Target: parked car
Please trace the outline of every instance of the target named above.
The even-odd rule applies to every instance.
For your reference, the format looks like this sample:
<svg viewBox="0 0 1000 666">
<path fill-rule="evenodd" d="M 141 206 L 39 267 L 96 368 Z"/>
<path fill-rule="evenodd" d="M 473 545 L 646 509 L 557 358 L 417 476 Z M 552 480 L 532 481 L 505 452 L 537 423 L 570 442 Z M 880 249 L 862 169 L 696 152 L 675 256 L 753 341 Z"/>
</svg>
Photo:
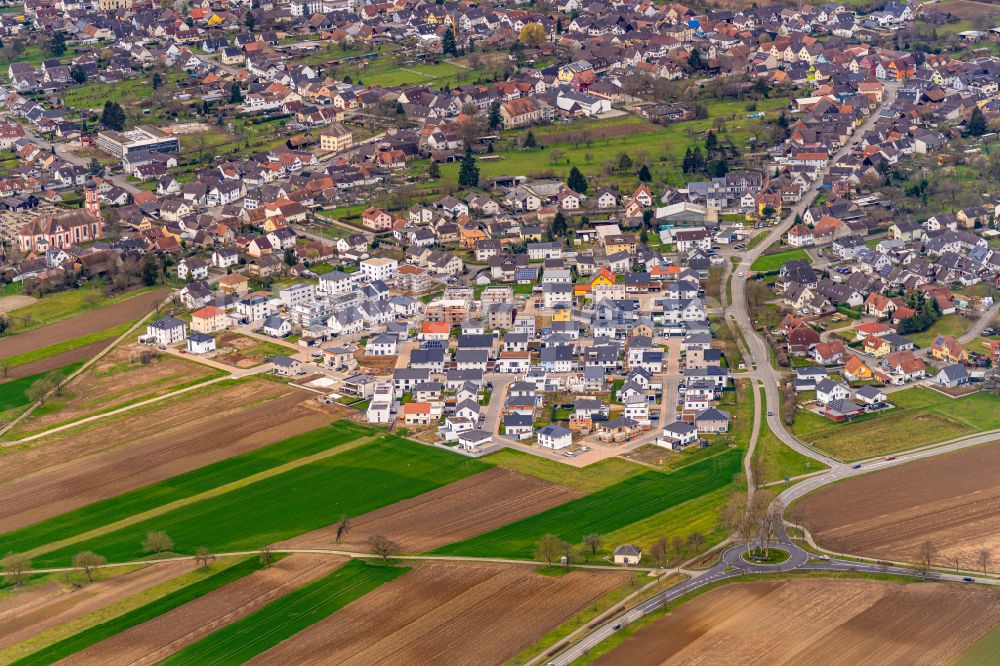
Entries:
<svg viewBox="0 0 1000 666">
<path fill-rule="evenodd" d="M 861 464 L 859 462 L 858 464 L 854 464 L 851 468 L 853 469 L 857 469 L 861 468 Z"/>
</svg>

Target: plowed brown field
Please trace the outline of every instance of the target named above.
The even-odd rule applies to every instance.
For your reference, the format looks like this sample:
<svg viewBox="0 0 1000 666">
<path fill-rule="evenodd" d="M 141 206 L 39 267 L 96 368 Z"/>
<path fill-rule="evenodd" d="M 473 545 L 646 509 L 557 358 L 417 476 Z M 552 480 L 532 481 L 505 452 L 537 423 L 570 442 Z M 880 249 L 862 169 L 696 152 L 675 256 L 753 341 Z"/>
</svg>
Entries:
<svg viewBox="0 0 1000 666">
<path fill-rule="evenodd" d="M 904 561 L 915 561 L 922 544 L 929 539 L 937 549 L 939 562 L 952 565 L 956 556 L 965 567 L 977 568 L 978 552 L 985 548 L 995 553 L 1000 551 L 1000 443 L 991 443 L 869 474 L 828 486 L 804 498 L 793 510 L 820 545 L 839 552 L 859 554 Z M 994 554 L 993 568 L 1000 564 Z"/>
<path fill-rule="evenodd" d="M 642 629 L 596 661 L 595 665 L 659 666 L 668 664 L 705 665 L 846 664 L 913 665 L 946 663 L 1000 621 L 1000 592 L 935 583 L 903 584 L 865 580 L 797 579 L 729 585 L 702 595 Z"/>
<path fill-rule="evenodd" d="M 74 363 L 88 360 L 112 343 L 113 337 L 98 342 L 65 352 L 48 356 L 39 360 L 15 366 L 9 369 L 8 374 L 9 379 L 15 379 L 47 372 Z"/>
<path fill-rule="evenodd" d="M 53 627 L 67 623 L 174 578 L 191 569 L 191 562 L 173 562 L 148 566 L 135 571 L 92 583 L 78 589 L 62 583 L 50 583 L 40 587 L 13 594 L 0 600 L 0 648 L 6 648 Z"/>
<path fill-rule="evenodd" d="M 111 305 L 40 328 L 0 339 L 0 358 L 16 355 L 117 326 L 144 316 L 166 297 L 168 290 L 159 289 L 135 296 Z"/>
<path fill-rule="evenodd" d="M 499 664 L 573 616 L 584 606 L 626 580 L 626 572 L 595 572 L 575 571 L 560 577 L 543 576 L 526 567 L 488 564 L 426 562 L 250 661 L 254 664 L 337 664 L 341 666 L 434 664 L 440 666 L 456 664 Z"/>
<path fill-rule="evenodd" d="M 30 448 L 8 454 L 0 467 L 0 496 L 0 533 L 13 530 L 94 502 L 326 425 L 335 420 L 338 407 L 325 408 L 309 400 L 310 394 L 273 382 L 253 380 L 213 390 L 186 400 L 168 400 L 153 409 L 98 423 L 94 427 L 68 430 L 54 436 L 54 441 L 39 440 Z"/>
<path fill-rule="evenodd" d="M 400 543 L 404 552 L 422 552 L 486 532 L 537 513 L 580 496 L 579 492 L 535 477 L 500 468 L 494 468 L 413 498 L 390 505 L 353 519 L 348 533 L 340 547 L 351 550 L 368 550 L 367 540 L 370 535 L 382 534 Z M 302 535 L 290 541 L 286 545 L 308 548 L 336 547 L 336 527 L 332 526 Z"/>
<path fill-rule="evenodd" d="M 123 666 L 127 664 L 150 664 L 158 662 L 209 634 L 242 618 L 254 611 L 295 589 L 327 574 L 346 560 L 336 558 L 301 554 L 295 554 L 266 569 L 259 570 L 241 579 L 217 589 L 202 597 L 96 644 L 61 661 L 64 666 L 100 664 L 107 666 Z"/>
</svg>

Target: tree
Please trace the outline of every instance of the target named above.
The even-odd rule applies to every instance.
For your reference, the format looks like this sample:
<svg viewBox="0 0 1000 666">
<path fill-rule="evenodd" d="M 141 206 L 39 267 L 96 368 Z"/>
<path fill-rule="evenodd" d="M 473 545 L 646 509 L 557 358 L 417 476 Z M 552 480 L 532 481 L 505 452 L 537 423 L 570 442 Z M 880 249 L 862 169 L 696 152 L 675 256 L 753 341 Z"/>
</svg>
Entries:
<svg viewBox="0 0 1000 666">
<path fill-rule="evenodd" d="M 929 540 L 923 542 L 920 547 L 917 554 L 917 563 L 916 567 L 921 576 L 926 578 L 932 563 L 937 553 L 936 549 L 933 543 Z"/>
<path fill-rule="evenodd" d="M 479 182 L 479 168 L 472 154 L 471 148 L 467 147 L 465 155 L 460 166 L 458 178 L 458 185 L 462 187 L 477 187 Z"/>
<path fill-rule="evenodd" d="M 981 136 L 987 132 L 989 128 L 986 119 L 980 107 L 976 106 L 973 110 L 967 125 L 968 134 L 972 136 Z"/>
<path fill-rule="evenodd" d="M 0 562 L 6 579 L 15 586 L 20 586 L 24 583 L 25 572 L 31 570 L 31 560 L 26 555 L 13 553 L 9 553 Z"/>
<path fill-rule="evenodd" d="M 555 164 L 561 162 L 566 153 L 560 149 L 556 148 L 550 152 L 550 162 Z"/>
<path fill-rule="evenodd" d="M 195 561 L 201 568 L 207 569 L 211 561 L 213 561 L 214 557 L 206 547 L 200 547 L 196 550 Z"/>
<path fill-rule="evenodd" d="M 87 169 L 88 169 L 88 173 L 94 176 L 103 177 L 105 172 L 105 168 L 103 164 L 95 157 L 89 161 Z"/>
<path fill-rule="evenodd" d="M 152 286 L 158 283 L 160 279 L 160 265 L 156 258 L 148 254 L 143 257 L 143 262 L 141 268 L 141 277 L 145 286 Z"/>
<path fill-rule="evenodd" d="M 244 100 L 242 93 L 241 87 L 238 83 L 234 82 L 230 87 L 229 96 L 229 103 L 234 104 L 241 104 Z"/>
<path fill-rule="evenodd" d="M 569 544 L 560 539 L 556 535 L 550 534 L 545 534 L 537 543 L 535 549 L 535 557 L 539 559 L 543 559 L 551 566 L 557 557 L 565 553 Z"/>
<path fill-rule="evenodd" d="M 387 561 L 388 557 L 394 553 L 401 551 L 401 545 L 381 534 L 374 534 L 368 537 L 368 543 L 373 553 L 382 557 L 384 561 Z"/>
<path fill-rule="evenodd" d="M 643 164 L 640 168 L 638 172 L 638 179 L 644 183 L 648 183 L 653 179 L 647 165 Z"/>
<path fill-rule="evenodd" d="M 991 553 L 989 549 L 983 548 L 978 551 L 977 555 L 977 559 L 979 567 L 983 572 L 985 576 L 991 561 Z"/>
<path fill-rule="evenodd" d="M 91 551 L 83 551 L 74 556 L 73 561 L 74 568 L 81 569 L 87 578 L 89 582 L 93 582 L 95 570 L 107 563 L 106 558 Z"/>
<path fill-rule="evenodd" d="M 275 554 L 272 546 L 268 544 L 261 547 L 258 555 L 260 563 L 266 567 L 270 567 L 275 561 Z"/>
<path fill-rule="evenodd" d="M 52 379 L 49 375 L 44 375 L 32 383 L 27 389 L 26 394 L 29 400 L 33 403 L 37 402 L 42 404 L 53 388 Z"/>
<path fill-rule="evenodd" d="M 108 129 L 119 132 L 124 130 L 126 118 L 125 113 L 120 104 L 109 100 L 104 105 L 101 118 L 101 123 Z"/>
<path fill-rule="evenodd" d="M 707 132 L 705 140 L 705 150 L 708 155 L 712 155 L 718 148 L 718 140 L 714 130 Z"/>
<path fill-rule="evenodd" d="M 675 557 L 676 567 L 679 569 L 682 562 L 685 543 L 683 538 L 679 536 L 674 536 L 671 540 L 672 549 Z"/>
<path fill-rule="evenodd" d="M 705 64 L 699 50 L 697 49 L 693 49 L 690 54 L 688 61 L 688 67 L 694 72 L 705 68 Z"/>
<path fill-rule="evenodd" d="M 155 72 L 152 77 L 152 81 L 151 82 L 153 90 L 159 89 L 162 85 L 163 80 L 161 75 L 159 72 Z"/>
<path fill-rule="evenodd" d="M 568 176 L 567 183 L 569 188 L 578 193 L 584 193 L 588 188 L 588 184 L 586 179 L 576 166 L 571 168 Z"/>
<path fill-rule="evenodd" d="M 343 537 L 347 534 L 351 527 L 351 525 L 349 517 L 345 515 L 341 519 L 337 525 L 336 530 L 336 543 L 341 543 Z"/>
<path fill-rule="evenodd" d="M 497 98 L 492 101 L 489 107 L 487 115 L 487 121 L 488 127 L 492 130 L 497 130 L 502 128 L 503 122 L 500 100 Z"/>
<path fill-rule="evenodd" d="M 160 530 L 155 530 L 147 533 L 146 537 L 142 543 L 143 552 L 148 553 L 159 553 L 171 550 L 173 546 L 173 542 L 165 532 Z"/>
<path fill-rule="evenodd" d="M 633 166 L 633 162 L 631 158 L 624 152 L 619 155 L 618 162 L 618 169 L 621 171 L 627 171 L 631 170 Z"/>
<path fill-rule="evenodd" d="M 701 548 L 706 544 L 706 538 L 701 532 L 693 532 L 688 536 L 687 541 L 688 545 L 695 554 L 696 555 L 701 552 Z"/>
<path fill-rule="evenodd" d="M 84 84 L 87 80 L 87 74 L 80 65 L 74 65 L 70 71 L 70 75 L 74 82 L 78 84 Z"/>
<path fill-rule="evenodd" d="M 529 48 L 536 48 L 545 43 L 547 36 L 544 28 L 539 22 L 532 22 L 524 25 L 521 30 L 519 36 L 519 41 Z"/>
<path fill-rule="evenodd" d="M 654 565 L 658 568 L 662 567 L 667 555 L 667 540 L 665 536 L 660 536 L 650 547 L 648 553 L 648 557 L 653 561 Z"/>
<path fill-rule="evenodd" d="M 458 54 L 454 31 L 453 31 L 452 27 L 448 27 L 445 31 L 442 37 L 442 51 L 444 55 L 449 55 L 456 58 Z"/>
<path fill-rule="evenodd" d="M 52 36 L 49 42 L 48 49 L 51 56 L 58 58 L 65 54 L 66 50 L 66 39 L 65 34 L 61 31 L 57 31 Z"/>
<path fill-rule="evenodd" d="M 568 229 L 568 225 L 565 217 L 561 211 L 558 210 L 552 221 L 551 226 L 551 231 L 553 236 L 563 238 L 567 233 Z"/>
<path fill-rule="evenodd" d="M 537 141 L 533 133 L 529 130 L 525 135 L 522 141 L 522 147 L 528 149 L 537 147 Z"/>
<path fill-rule="evenodd" d="M 252 12 L 248 11 L 245 20 L 245 24 L 250 31 L 254 30 L 256 20 Z"/>
<path fill-rule="evenodd" d="M 440 178 L 440 167 L 438 163 L 434 161 L 431 161 L 428 168 L 428 177 L 433 180 Z"/>
<path fill-rule="evenodd" d="M 596 555 L 597 550 L 599 549 L 602 543 L 602 537 L 598 534 L 590 534 L 583 537 L 583 544 L 590 549 L 592 555 Z"/>
<path fill-rule="evenodd" d="M 294 248 L 289 247 L 284 250 L 283 259 L 284 263 L 289 266 L 293 266 L 297 263 L 297 259 L 296 254 Z"/>
</svg>

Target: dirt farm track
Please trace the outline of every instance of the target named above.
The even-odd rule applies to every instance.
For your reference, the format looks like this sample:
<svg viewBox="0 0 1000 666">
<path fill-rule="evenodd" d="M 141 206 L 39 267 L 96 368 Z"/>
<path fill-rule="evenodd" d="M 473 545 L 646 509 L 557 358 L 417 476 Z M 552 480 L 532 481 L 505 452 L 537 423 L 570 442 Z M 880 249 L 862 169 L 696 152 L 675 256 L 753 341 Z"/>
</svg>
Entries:
<svg viewBox="0 0 1000 666">
<path fill-rule="evenodd" d="M 708 592 L 640 630 L 594 663 L 603 666 L 626 664 L 630 666 L 691 665 L 772 666 L 778 664 L 855 664 L 906 665 L 947 663 L 1000 621 L 1000 593 L 994 590 L 932 583 L 899 584 L 868 580 L 828 579 L 797 579 L 728 585 Z"/>
<path fill-rule="evenodd" d="M 135 296 L 106 307 L 91 311 L 44 327 L 18 334 L 0 338 L 0 358 L 20 354 L 107 329 L 142 317 L 166 296 L 167 290 L 158 289 Z"/>
<path fill-rule="evenodd" d="M 817 543 L 834 551 L 912 562 L 924 541 L 931 541 L 938 552 L 938 562 L 952 566 L 956 557 L 966 567 L 976 569 L 978 552 L 985 548 L 992 552 L 992 569 L 1000 565 L 1000 459 L 1000 441 L 927 459 L 830 485 L 806 497 L 792 508 L 792 515 L 809 529 Z"/>
<path fill-rule="evenodd" d="M 624 580 L 627 572 L 602 573 L 575 571 L 562 576 L 544 576 L 526 567 L 509 565 L 428 562 L 415 566 L 413 570 L 384 585 L 252 660 L 250 664 L 284 666 L 291 664 L 338 664 L 344 666 L 435 664 L 450 666 L 459 664 L 484 665 L 501 663 L 568 619 Z"/>
</svg>

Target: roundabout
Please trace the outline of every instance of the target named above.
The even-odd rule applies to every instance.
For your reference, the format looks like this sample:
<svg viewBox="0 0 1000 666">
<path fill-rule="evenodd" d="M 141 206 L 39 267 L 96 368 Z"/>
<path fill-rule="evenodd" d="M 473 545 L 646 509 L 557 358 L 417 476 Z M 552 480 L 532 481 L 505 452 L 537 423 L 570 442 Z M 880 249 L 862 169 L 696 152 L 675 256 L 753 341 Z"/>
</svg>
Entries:
<svg viewBox="0 0 1000 666">
<path fill-rule="evenodd" d="M 748 551 L 743 551 L 741 558 L 749 564 L 768 565 L 775 565 L 780 564 L 788 560 L 790 556 L 789 552 L 780 548 L 771 547 L 766 549 L 755 548 Z"/>
</svg>

